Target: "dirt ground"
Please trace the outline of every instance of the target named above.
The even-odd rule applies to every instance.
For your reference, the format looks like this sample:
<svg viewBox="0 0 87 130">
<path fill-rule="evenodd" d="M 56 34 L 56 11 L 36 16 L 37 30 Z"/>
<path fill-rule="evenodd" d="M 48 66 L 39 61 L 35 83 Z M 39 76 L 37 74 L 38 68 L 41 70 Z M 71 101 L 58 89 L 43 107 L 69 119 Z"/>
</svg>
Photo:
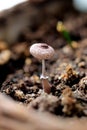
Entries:
<svg viewBox="0 0 87 130">
<path fill-rule="evenodd" d="M 45 111 L 52 113 L 56 115 L 72 117 L 75 116 L 81 117 L 86 116 L 87 118 L 87 14 L 80 13 L 71 8 L 67 8 L 69 9 L 69 11 L 65 11 L 59 15 L 49 14 L 47 12 L 47 19 L 43 19 L 43 23 L 42 21 L 38 26 L 37 24 L 28 29 L 19 37 L 19 41 L 13 45 L 9 47 L 4 46 L 4 50 L 3 48 L 3 44 L 0 44 L 0 47 L 1 53 L 7 49 L 11 52 L 11 56 L 6 58 L 9 59 L 5 62 L 1 63 L 0 68 L 0 76 L 1 92 L 12 97 L 12 98 L 20 103 L 24 104 L 28 109 L 32 107 L 37 110 L 43 112 L 47 112 Z M 41 62 L 36 59 L 30 54 L 29 49 L 31 44 L 36 43 L 36 42 L 41 43 L 46 43 L 50 45 L 55 49 L 55 53 L 54 57 L 50 60 L 46 61 L 46 65 L 47 75 L 49 75 L 49 81 L 51 84 L 51 93 L 49 94 L 44 93 L 40 79 L 41 69 Z M 67 42 L 67 41 L 61 33 L 57 31 L 56 26 L 57 26 L 57 22 L 61 20 L 62 21 L 66 29 L 69 33 L 72 40 L 76 42 L 76 46 L 72 48 Z M 44 13 L 44 8 L 42 10 Z"/>
</svg>

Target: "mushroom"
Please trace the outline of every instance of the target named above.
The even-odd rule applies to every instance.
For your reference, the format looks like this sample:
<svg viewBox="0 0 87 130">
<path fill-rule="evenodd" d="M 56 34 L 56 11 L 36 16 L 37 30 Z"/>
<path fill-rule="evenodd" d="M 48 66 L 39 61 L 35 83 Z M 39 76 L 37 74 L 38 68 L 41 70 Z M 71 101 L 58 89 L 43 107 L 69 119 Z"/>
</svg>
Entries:
<svg viewBox="0 0 87 130">
<path fill-rule="evenodd" d="M 50 46 L 44 43 L 35 43 L 37 44 L 33 44 L 30 48 L 30 53 L 36 58 L 40 60 L 42 60 L 42 73 L 40 77 L 41 81 L 42 79 L 42 84 L 44 91 L 45 92 L 49 94 L 51 90 L 51 86 L 49 82 L 48 83 L 48 78 L 45 73 L 45 60 L 48 59 L 52 58 L 52 57 L 54 54 L 54 49 Z"/>
</svg>

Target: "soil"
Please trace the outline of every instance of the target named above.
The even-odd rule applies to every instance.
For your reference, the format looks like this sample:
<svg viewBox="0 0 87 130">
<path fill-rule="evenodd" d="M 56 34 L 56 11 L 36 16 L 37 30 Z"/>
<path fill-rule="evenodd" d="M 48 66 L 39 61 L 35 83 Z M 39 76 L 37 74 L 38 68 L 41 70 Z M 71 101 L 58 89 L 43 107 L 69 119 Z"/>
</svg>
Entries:
<svg viewBox="0 0 87 130">
<path fill-rule="evenodd" d="M 7 62 L 0 66 L 0 76 L 1 92 L 4 93 L 20 103 L 24 104 L 28 109 L 32 107 L 33 108 L 38 111 L 43 112 L 49 112 L 58 116 L 66 116 L 71 117 L 75 116 L 82 117 L 84 116 L 87 117 L 87 31 L 87 14 L 80 13 L 70 8 L 68 12 L 65 12 L 59 16 L 60 17 L 50 14 L 49 19 L 45 20 L 37 26 L 38 25 L 32 25 L 34 26 L 30 29 L 25 31 L 19 38 L 19 42 L 16 43 L 7 48 L 11 51 L 11 55 L 10 59 Z M 55 53 L 54 57 L 50 60 L 46 62 L 46 66 L 47 74 L 49 74 L 49 81 L 51 84 L 51 93 L 49 94 L 44 93 L 40 79 L 41 69 L 41 62 L 36 59 L 30 55 L 29 50 L 30 45 L 36 42 L 44 42 L 51 45 L 55 49 Z M 76 46 L 75 48 L 71 48 L 62 34 L 57 31 L 56 28 L 57 23 L 59 20 L 63 20 L 64 25 L 69 33 L 72 40 L 76 42 Z M 3 51 L 2 48 L 1 51 Z"/>
</svg>

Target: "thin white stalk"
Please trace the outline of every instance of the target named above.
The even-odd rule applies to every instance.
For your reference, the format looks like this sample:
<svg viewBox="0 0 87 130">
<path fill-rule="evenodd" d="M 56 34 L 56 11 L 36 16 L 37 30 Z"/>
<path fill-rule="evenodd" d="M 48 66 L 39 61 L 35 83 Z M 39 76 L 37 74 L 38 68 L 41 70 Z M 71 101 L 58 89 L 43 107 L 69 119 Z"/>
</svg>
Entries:
<svg viewBox="0 0 87 130">
<path fill-rule="evenodd" d="M 42 81 L 42 85 L 44 92 L 48 93 L 48 95 L 51 91 L 51 86 L 48 80 L 48 78 L 45 74 L 45 60 L 42 60 L 42 76 L 41 74 L 40 78 Z"/>
<path fill-rule="evenodd" d="M 45 60 L 43 58 L 42 63 L 42 76 L 45 77 Z"/>
</svg>

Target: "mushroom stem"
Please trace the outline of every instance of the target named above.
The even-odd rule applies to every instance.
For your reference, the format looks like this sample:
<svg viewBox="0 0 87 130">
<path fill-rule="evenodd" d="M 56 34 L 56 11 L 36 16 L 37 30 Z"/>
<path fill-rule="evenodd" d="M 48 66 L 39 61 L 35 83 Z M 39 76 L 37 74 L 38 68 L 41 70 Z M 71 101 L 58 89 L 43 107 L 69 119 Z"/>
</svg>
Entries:
<svg viewBox="0 0 87 130">
<path fill-rule="evenodd" d="M 42 82 L 42 85 L 44 92 L 49 94 L 51 90 L 51 85 L 48 80 L 48 78 L 45 74 L 45 60 L 42 60 L 42 76 L 41 74 L 40 78 Z"/>
<path fill-rule="evenodd" d="M 42 84 L 44 91 L 45 92 L 49 94 L 51 91 L 51 85 L 48 81 L 48 78 L 43 78 L 42 80 Z"/>
<path fill-rule="evenodd" d="M 48 93 L 49 94 L 51 90 L 51 86 L 48 80 L 48 78 L 45 74 L 45 60 L 43 58 L 42 63 L 42 76 L 41 74 L 40 78 L 42 82 L 42 86 L 44 90 L 44 92 Z"/>
<path fill-rule="evenodd" d="M 42 63 L 42 76 L 45 77 L 45 60 L 43 58 Z"/>
</svg>

